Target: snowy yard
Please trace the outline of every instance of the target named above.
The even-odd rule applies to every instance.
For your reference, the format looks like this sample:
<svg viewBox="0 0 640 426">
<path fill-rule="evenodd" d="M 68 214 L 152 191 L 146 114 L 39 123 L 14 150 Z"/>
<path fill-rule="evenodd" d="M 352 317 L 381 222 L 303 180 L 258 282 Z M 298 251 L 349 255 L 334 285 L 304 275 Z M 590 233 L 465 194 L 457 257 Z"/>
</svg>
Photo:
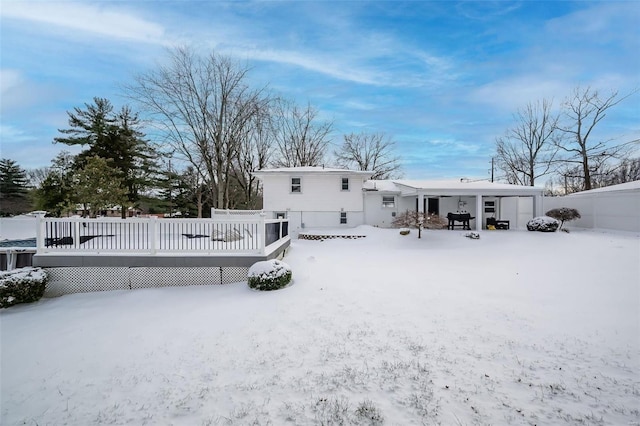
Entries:
<svg viewBox="0 0 640 426">
<path fill-rule="evenodd" d="M 108 424 L 190 425 L 440 424 L 445 425 L 514 424 L 639 425 L 640 417 L 640 236 L 583 231 L 547 234 L 513 230 L 481 232 L 480 240 L 470 240 L 457 231 L 425 231 L 419 241 L 414 231 L 404 238 L 395 230 L 360 228 L 369 237 L 356 240 L 294 241 L 285 260 L 293 269 L 294 284 L 283 290 L 263 293 L 250 290 L 244 282 L 225 286 L 168 288 L 70 295 L 0 310 L 1 354 L 0 423 L 4 425 L 75 425 Z"/>
</svg>

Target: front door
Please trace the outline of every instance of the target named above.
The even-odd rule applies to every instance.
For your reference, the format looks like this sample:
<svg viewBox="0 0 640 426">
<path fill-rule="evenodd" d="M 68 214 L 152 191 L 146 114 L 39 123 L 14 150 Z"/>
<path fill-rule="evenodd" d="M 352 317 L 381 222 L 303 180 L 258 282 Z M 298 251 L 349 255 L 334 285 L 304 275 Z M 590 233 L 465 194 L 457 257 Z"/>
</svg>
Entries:
<svg viewBox="0 0 640 426">
<path fill-rule="evenodd" d="M 424 198 L 423 201 L 423 212 L 426 212 L 431 215 L 439 215 L 439 198 Z M 416 211 L 418 211 L 418 204 L 419 202 L 417 198 L 416 199 Z"/>
<path fill-rule="evenodd" d="M 429 203 L 428 204 L 428 208 L 424 209 L 431 215 L 439 215 L 439 198 L 427 198 L 429 199 L 424 201 Z"/>
</svg>

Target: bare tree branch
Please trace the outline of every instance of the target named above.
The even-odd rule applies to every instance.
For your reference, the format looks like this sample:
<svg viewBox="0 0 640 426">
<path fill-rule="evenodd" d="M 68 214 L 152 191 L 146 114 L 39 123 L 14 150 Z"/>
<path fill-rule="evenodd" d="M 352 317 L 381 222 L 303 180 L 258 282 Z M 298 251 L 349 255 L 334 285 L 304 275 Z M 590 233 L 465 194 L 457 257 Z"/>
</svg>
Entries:
<svg viewBox="0 0 640 426">
<path fill-rule="evenodd" d="M 344 136 L 344 140 L 339 150 L 334 152 L 338 165 L 345 168 L 355 168 L 358 170 L 374 172 L 372 179 L 386 179 L 399 178 L 401 169 L 400 158 L 394 155 L 395 142 L 389 137 L 383 133 L 367 133 L 363 132 L 358 134 L 352 133 Z"/>
<path fill-rule="evenodd" d="M 514 117 L 516 124 L 506 132 L 505 136 L 496 139 L 497 162 L 498 166 L 503 172 L 508 182 L 515 184 L 534 186 L 537 179 L 551 172 L 552 165 L 558 151 L 556 145 L 558 116 L 552 113 L 552 102 L 544 99 L 542 102 L 530 103 L 523 109 L 519 110 Z"/>
</svg>

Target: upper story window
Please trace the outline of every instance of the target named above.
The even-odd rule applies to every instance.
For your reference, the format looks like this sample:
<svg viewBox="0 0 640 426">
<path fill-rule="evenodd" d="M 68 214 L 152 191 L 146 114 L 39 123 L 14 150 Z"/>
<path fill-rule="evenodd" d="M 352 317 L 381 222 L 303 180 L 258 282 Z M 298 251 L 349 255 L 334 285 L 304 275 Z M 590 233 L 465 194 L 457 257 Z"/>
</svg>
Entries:
<svg viewBox="0 0 640 426">
<path fill-rule="evenodd" d="M 382 199 L 382 206 L 386 208 L 394 208 L 395 206 L 395 197 L 393 196 L 383 196 Z"/>
<path fill-rule="evenodd" d="M 341 178 L 341 190 L 344 191 L 348 191 L 349 189 L 349 179 L 347 178 Z"/>
<path fill-rule="evenodd" d="M 297 177 L 292 177 L 291 180 L 291 192 L 294 193 L 301 193 L 301 178 Z"/>
</svg>

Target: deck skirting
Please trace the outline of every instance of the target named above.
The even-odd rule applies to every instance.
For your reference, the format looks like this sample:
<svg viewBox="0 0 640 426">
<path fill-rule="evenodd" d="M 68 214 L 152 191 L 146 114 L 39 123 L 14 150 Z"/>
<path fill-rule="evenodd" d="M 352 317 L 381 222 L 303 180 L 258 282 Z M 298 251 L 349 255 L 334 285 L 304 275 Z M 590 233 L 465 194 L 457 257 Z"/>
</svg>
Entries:
<svg viewBox="0 0 640 426">
<path fill-rule="evenodd" d="M 249 267 L 62 267 L 62 268 L 46 268 L 49 279 L 45 290 L 44 297 L 55 297 L 68 294 L 100 291 L 123 290 L 150 288 L 202 285 L 218 285 L 246 281 Z"/>
</svg>

